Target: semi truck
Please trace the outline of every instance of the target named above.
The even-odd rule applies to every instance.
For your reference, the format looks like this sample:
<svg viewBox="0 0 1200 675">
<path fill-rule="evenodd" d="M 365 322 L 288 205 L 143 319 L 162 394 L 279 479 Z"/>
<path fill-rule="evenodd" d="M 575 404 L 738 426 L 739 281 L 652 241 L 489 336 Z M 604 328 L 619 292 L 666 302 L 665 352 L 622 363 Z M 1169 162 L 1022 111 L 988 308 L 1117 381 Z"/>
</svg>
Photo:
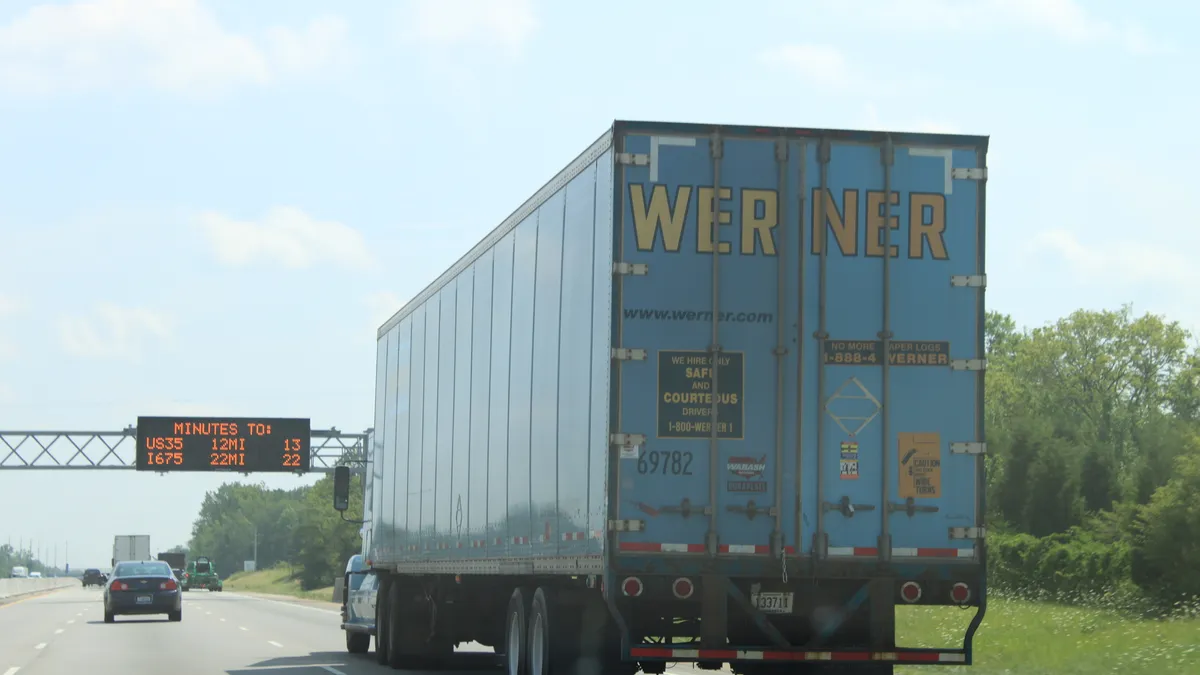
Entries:
<svg viewBox="0 0 1200 675">
<path fill-rule="evenodd" d="M 150 535 L 116 535 L 114 540 L 113 554 L 111 564 L 114 568 L 118 562 L 127 561 L 146 561 L 151 560 Z"/>
<path fill-rule="evenodd" d="M 438 667 L 459 643 L 478 642 L 502 654 L 507 674 L 664 672 L 669 662 L 757 675 L 790 672 L 892 673 L 894 664 L 970 665 L 972 642 L 986 611 L 984 492 L 984 248 L 987 136 L 619 121 L 378 329 L 375 419 L 364 477 L 363 550 L 345 566 L 343 625 L 350 651 L 367 651 L 373 634 L 377 660 L 396 668 Z M 973 609 L 959 640 L 939 649 L 897 645 L 897 623 L 909 620 L 906 605 Z M 347 510 L 351 469 L 335 469 L 334 509 Z"/>
</svg>

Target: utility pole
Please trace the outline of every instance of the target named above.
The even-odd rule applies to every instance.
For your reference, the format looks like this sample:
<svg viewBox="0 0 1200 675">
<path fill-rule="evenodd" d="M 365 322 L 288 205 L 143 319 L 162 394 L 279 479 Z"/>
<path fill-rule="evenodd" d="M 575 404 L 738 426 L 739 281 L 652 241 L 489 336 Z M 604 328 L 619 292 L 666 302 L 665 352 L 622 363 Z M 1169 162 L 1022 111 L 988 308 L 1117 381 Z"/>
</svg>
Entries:
<svg viewBox="0 0 1200 675">
<path fill-rule="evenodd" d="M 257 554 L 258 538 L 257 527 L 258 526 L 254 525 L 254 545 L 253 554 L 254 566 L 256 572 L 257 570 Z"/>
</svg>

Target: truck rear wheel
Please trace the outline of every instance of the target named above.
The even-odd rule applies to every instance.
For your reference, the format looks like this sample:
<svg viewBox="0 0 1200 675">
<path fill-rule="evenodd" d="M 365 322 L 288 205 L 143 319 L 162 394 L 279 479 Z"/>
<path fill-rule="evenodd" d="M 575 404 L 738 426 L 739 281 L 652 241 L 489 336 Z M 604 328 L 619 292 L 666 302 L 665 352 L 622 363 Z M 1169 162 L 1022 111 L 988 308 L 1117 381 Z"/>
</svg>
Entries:
<svg viewBox="0 0 1200 675">
<path fill-rule="evenodd" d="M 518 586 L 510 597 L 505 617 L 504 659 L 506 675 L 529 675 L 529 667 L 527 631 L 528 624 L 527 619 L 529 603 L 527 599 L 527 590 Z"/>
<path fill-rule="evenodd" d="M 575 672 L 575 665 L 581 655 L 581 624 L 579 608 L 565 608 L 558 600 L 552 588 L 540 587 L 534 593 L 529 621 L 528 640 L 529 675 L 564 675 Z"/>
<path fill-rule="evenodd" d="M 346 631 L 346 648 L 349 653 L 358 654 L 366 653 L 369 649 L 371 638 L 370 633 Z"/>
<path fill-rule="evenodd" d="M 388 645 L 390 638 L 388 617 L 390 609 L 389 602 L 391 583 L 387 576 L 381 579 L 376 605 L 375 628 L 375 642 L 376 662 L 381 665 L 389 665 Z"/>
</svg>

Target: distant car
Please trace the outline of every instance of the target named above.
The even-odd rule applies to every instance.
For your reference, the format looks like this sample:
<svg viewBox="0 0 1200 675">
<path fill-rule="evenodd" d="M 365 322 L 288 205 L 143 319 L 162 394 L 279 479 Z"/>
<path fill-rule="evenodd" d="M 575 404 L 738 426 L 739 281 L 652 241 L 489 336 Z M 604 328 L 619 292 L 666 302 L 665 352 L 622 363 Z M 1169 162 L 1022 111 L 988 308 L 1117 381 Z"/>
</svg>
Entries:
<svg viewBox="0 0 1200 675">
<path fill-rule="evenodd" d="M 95 586 L 103 586 L 105 583 L 105 576 L 100 570 L 93 568 L 89 568 L 84 571 L 82 578 L 82 583 L 84 587 Z"/>
<path fill-rule="evenodd" d="M 182 597 L 179 583 L 169 565 L 161 561 L 119 562 L 113 570 L 104 592 L 104 622 L 113 623 L 117 615 L 167 614 L 170 621 L 176 622 L 182 620 Z"/>
<path fill-rule="evenodd" d="M 42 576 L 41 572 L 35 572 L 30 572 L 29 574 L 29 578 L 42 578 Z"/>
</svg>

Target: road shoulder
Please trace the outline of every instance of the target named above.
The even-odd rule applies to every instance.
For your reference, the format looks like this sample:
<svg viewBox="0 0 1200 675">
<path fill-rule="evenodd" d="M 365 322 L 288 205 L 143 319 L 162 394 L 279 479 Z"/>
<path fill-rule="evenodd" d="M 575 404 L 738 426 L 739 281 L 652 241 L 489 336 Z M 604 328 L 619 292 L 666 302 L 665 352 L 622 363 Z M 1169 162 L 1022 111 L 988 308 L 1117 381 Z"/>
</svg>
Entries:
<svg viewBox="0 0 1200 675">
<path fill-rule="evenodd" d="M 245 591 L 236 591 L 230 590 L 229 593 L 248 597 L 281 602 L 331 611 L 340 612 L 341 605 L 330 601 L 324 601 L 301 598 L 287 595 Z"/>
</svg>

